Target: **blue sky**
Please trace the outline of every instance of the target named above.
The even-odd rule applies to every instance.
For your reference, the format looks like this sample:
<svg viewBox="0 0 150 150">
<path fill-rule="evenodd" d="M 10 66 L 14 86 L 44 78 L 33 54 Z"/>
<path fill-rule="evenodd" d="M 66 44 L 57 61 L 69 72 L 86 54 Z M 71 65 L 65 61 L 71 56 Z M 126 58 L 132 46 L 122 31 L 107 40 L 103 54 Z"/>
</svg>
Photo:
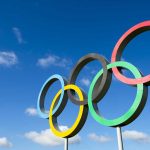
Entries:
<svg viewBox="0 0 150 150">
<path fill-rule="evenodd" d="M 13 0 L 0 1 L 0 90 L 0 149 L 25 150 L 45 150 L 52 149 L 61 150 L 63 147 L 63 142 L 55 138 L 50 131 L 48 121 L 40 118 L 36 112 L 36 106 L 38 94 L 42 85 L 48 77 L 56 73 L 64 76 L 68 78 L 71 70 L 79 58 L 89 53 L 97 53 L 105 56 L 110 61 L 112 51 L 117 41 L 124 32 L 137 23 L 150 19 L 150 2 L 145 0 L 141 1 L 122 1 L 116 0 L 110 1 L 86 0 L 27 0 L 25 1 Z M 73 140 L 73 144 L 69 146 L 71 150 L 79 149 L 108 150 L 117 150 L 116 129 L 105 127 L 97 123 L 89 114 L 85 125 L 79 134 Z M 105 117 L 110 118 L 114 118 L 126 112 L 134 99 L 136 91 L 136 87 L 131 87 L 120 82 L 113 78 L 112 84 L 107 94 L 99 105 L 100 110 Z M 149 116 L 150 108 L 149 96 L 147 104 L 140 117 L 131 124 L 123 128 L 124 136 L 124 145 L 125 149 L 132 150 L 150 149 L 150 120 Z M 147 32 L 140 35 L 128 44 L 123 54 L 123 59 L 135 65 L 146 75 L 150 73 L 149 66 L 150 46 L 149 41 L 150 37 L 150 33 Z M 83 69 L 77 80 L 77 84 L 88 92 L 89 85 L 94 75 L 101 67 L 98 62 L 93 62 Z M 63 129 L 72 125 L 78 112 L 78 107 L 74 105 L 69 101 L 67 106 L 59 119 L 59 123 Z M 46 107 L 48 110 L 55 92 L 61 87 L 57 82 L 49 91 L 46 101 Z M 46 143 L 42 140 L 45 138 L 49 141 Z"/>
</svg>

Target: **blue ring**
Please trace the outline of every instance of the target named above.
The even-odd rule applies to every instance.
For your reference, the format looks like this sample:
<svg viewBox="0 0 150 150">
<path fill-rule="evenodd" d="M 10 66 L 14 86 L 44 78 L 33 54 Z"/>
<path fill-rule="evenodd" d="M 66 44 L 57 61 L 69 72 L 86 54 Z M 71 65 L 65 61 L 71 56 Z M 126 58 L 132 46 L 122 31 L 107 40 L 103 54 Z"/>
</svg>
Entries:
<svg viewBox="0 0 150 150">
<path fill-rule="evenodd" d="M 62 88 L 62 92 L 61 93 L 60 98 L 52 113 L 52 115 L 54 115 L 60 106 L 63 100 L 64 94 L 65 90 L 64 92 L 64 87 L 65 85 L 63 77 L 57 74 L 56 74 L 54 75 L 53 75 L 47 79 L 45 83 L 43 85 L 41 89 L 38 97 L 37 106 L 37 111 L 40 116 L 45 119 L 48 119 L 49 117 L 49 112 L 44 109 L 44 104 L 45 96 L 49 87 L 53 82 L 55 82 L 56 81 L 51 81 L 54 80 L 59 80 L 61 84 Z M 50 85 L 48 85 L 49 83 L 50 83 Z M 51 83 L 49 82 L 52 82 L 52 83 Z"/>
</svg>

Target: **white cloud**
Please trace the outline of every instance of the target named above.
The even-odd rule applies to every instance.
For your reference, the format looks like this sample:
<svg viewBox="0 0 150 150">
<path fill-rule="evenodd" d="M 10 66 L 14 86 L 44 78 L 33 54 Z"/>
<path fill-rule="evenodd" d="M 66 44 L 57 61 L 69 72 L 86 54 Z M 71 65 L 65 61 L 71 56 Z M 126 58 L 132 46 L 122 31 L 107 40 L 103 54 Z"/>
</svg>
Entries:
<svg viewBox="0 0 150 150">
<path fill-rule="evenodd" d="M 112 141 L 112 138 L 108 136 L 100 135 L 94 134 L 96 133 L 92 133 L 88 135 L 89 139 L 90 139 L 97 142 L 104 143 Z"/>
<path fill-rule="evenodd" d="M 95 70 L 93 70 L 92 69 L 91 74 L 94 75 L 98 72 L 95 68 Z"/>
<path fill-rule="evenodd" d="M 15 27 L 12 28 L 14 34 L 16 37 L 19 44 L 24 44 L 25 42 L 22 36 L 22 34 L 19 28 Z"/>
<path fill-rule="evenodd" d="M 12 143 L 5 137 L 0 137 L 0 147 L 3 147 L 8 148 L 12 147 Z"/>
<path fill-rule="evenodd" d="M 150 135 L 147 134 L 143 132 L 141 132 L 134 130 L 127 130 L 123 132 L 123 138 L 131 140 L 138 142 L 143 142 L 150 143 Z"/>
<path fill-rule="evenodd" d="M 31 107 L 32 108 L 27 108 L 25 111 L 25 113 L 29 115 L 30 116 L 37 116 L 37 110 L 36 109 Z"/>
<path fill-rule="evenodd" d="M 38 60 L 37 64 L 42 67 L 45 68 L 51 66 L 63 67 L 63 68 L 68 66 L 70 64 L 70 60 L 66 59 L 67 58 L 62 58 L 58 56 L 54 55 L 50 55 L 47 57 L 38 59 Z"/>
<path fill-rule="evenodd" d="M 82 78 L 81 81 L 82 84 L 86 86 L 89 86 L 90 84 L 90 80 L 87 78 Z"/>
<path fill-rule="evenodd" d="M 0 65 L 7 66 L 9 67 L 10 66 L 14 65 L 18 63 L 18 59 L 15 53 L 13 52 L 0 51 Z"/>
<path fill-rule="evenodd" d="M 59 138 L 54 135 L 50 129 L 45 129 L 47 130 L 43 130 L 40 132 L 33 131 L 26 133 L 25 132 L 25 137 L 33 141 L 34 142 L 44 146 L 57 146 L 62 145 L 64 144 L 64 140 L 63 138 Z M 78 135 L 75 136 L 71 138 L 69 138 L 69 143 L 71 144 L 80 143 L 81 139 L 82 138 Z M 60 130 L 63 131 L 68 129 L 68 127 L 66 126 L 60 126 Z"/>
</svg>

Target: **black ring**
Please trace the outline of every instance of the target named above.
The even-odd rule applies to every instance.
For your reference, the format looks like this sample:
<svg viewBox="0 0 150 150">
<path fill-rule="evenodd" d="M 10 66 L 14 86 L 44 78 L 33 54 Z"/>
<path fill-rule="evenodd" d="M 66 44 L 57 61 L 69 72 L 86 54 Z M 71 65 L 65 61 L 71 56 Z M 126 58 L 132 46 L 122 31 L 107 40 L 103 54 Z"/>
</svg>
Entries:
<svg viewBox="0 0 150 150">
<path fill-rule="evenodd" d="M 75 84 L 75 82 L 79 73 L 84 66 L 88 63 L 94 60 L 98 60 L 102 65 L 104 72 L 102 78 L 99 79 L 96 84 L 94 88 L 93 97 L 93 102 L 98 102 L 103 98 L 107 91 L 110 85 L 112 78 L 112 72 L 107 70 L 107 66 L 109 63 L 104 57 L 95 53 L 91 53 L 87 55 L 79 59 L 79 60 L 76 64 L 71 73 L 68 84 Z M 85 97 L 84 101 L 80 101 L 76 98 L 71 90 L 67 90 L 68 96 L 73 103 L 79 105 L 87 105 L 88 102 L 87 97 L 88 96 L 83 96 Z"/>
</svg>

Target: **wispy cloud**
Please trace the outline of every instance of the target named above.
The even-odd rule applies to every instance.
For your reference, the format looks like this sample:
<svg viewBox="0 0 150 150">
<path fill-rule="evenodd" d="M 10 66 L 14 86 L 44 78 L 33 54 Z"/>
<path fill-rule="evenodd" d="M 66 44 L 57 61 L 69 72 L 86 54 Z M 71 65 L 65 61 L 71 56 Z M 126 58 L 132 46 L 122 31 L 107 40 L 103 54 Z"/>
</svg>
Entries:
<svg viewBox="0 0 150 150">
<path fill-rule="evenodd" d="M 83 85 L 88 87 L 90 84 L 90 80 L 87 78 L 82 78 L 81 80 L 81 84 L 83 84 Z"/>
<path fill-rule="evenodd" d="M 15 53 L 13 52 L 0 51 L 0 65 L 7 66 L 9 67 L 10 66 L 14 65 L 18 63 L 18 59 Z"/>
<path fill-rule="evenodd" d="M 62 145 L 64 144 L 64 140 L 63 138 L 59 138 L 54 135 L 50 129 L 45 129 L 47 130 L 43 130 L 40 132 L 33 131 L 26 133 L 25 132 L 25 137 L 29 139 L 30 140 L 31 140 L 36 143 L 44 146 L 57 146 Z M 71 144 L 80 143 L 81 139 L 82 138 L 78 135 L 74 136 L 74 137 L 69 139 L 69 143 Z M 60 126 L 60 130 L 63 131 L 68 129 L 68 127 L 66 126 Z"/>
<path fill-rule="evenodd" d="M 22 34 L 19 28 L 15 27 L 13 27 L 12 30 L 19 44 L 24 44 L 25 42 L 22 36 Z"/>
<path fill-rule="evenodd" d="M 45 68 L 50 67 L 48 66 L 53 66 L 62 67 L 63 68 L 68 67 L 68 64 L 72 63 L 70 62 L 72 61 L 66 58 L 62 58 L 58 56 L 54 55 L 48 55 L 47 57 L 38 59 L 38 60 L 37 64 L 42 67 Z"/>
<path fill-rule="evenodd" d="M 37 112 L 36 108 L 30 107 L 31 108 L 27 108 L 25 111 L 26 114 L 30 116 L 37 116 L 38 113 Z"/>
<path fill-rule="evenodd" d="M 147 134 L 143 132 L 141 132 L 134 130 L 127 130 L 123 132 L 123 138 L 126 139 L 132 140 L 138 142 L 150 143 L 150 135 Z"/>
<path fill-rule="evenodd" d="M 12 143 L 5 137 L 0 137 L 0 147 L 3 147 L 8 148 L 12 147 Z"/>
<path fill-rule="evenodd" d="M 96 133 L 92 133 L 88 135 L 88 138 L 92 140 L 97 142 L 104 143 L 112 141 L 112 138 L 108 136 L 100 135 L 94 134 Z"/>
</svg>

